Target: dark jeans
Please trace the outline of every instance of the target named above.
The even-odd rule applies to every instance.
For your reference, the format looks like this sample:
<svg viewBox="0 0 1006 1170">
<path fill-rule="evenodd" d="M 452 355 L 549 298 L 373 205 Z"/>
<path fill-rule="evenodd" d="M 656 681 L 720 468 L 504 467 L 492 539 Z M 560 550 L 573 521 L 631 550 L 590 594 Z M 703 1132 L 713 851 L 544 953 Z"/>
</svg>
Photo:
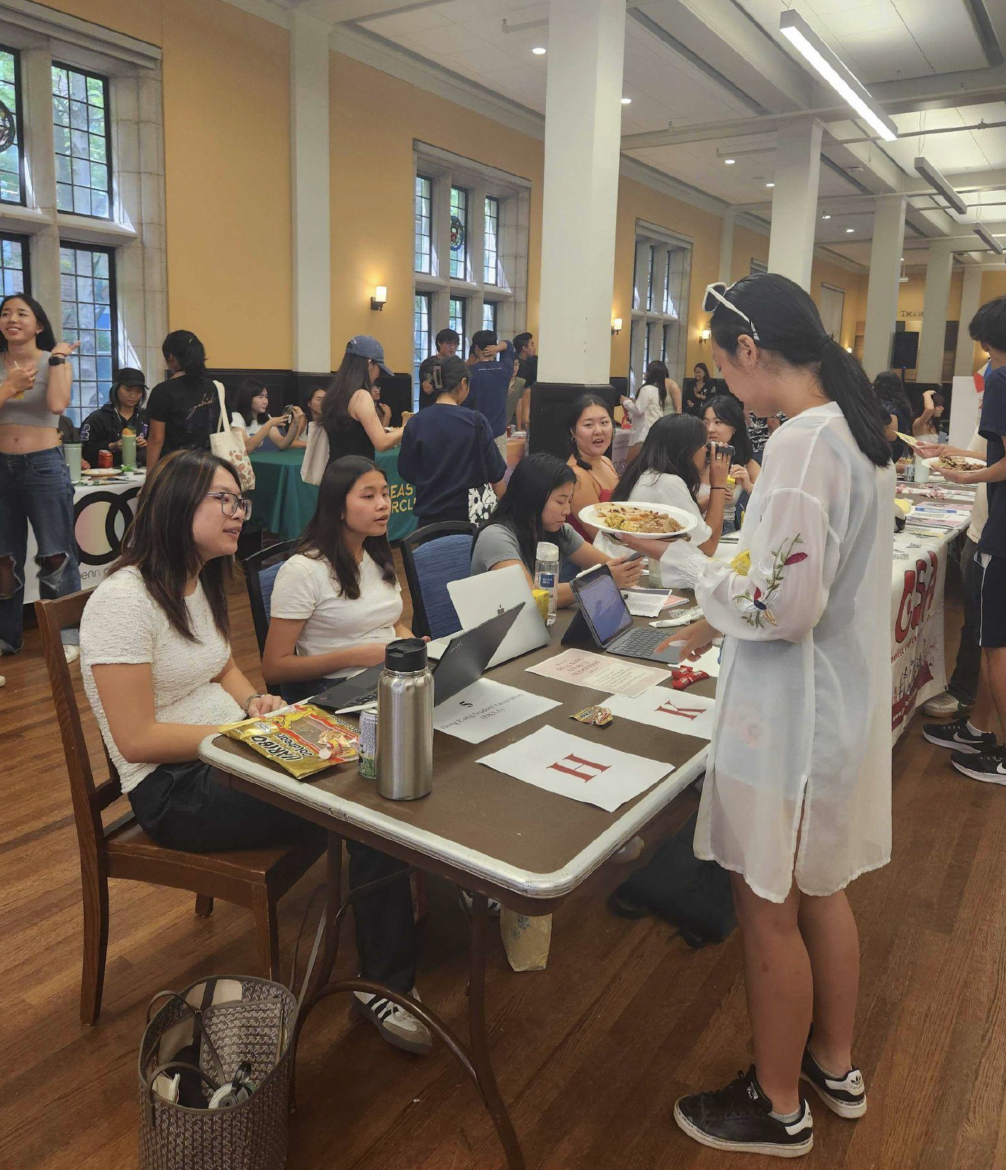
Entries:
<svg viewBox="0 0 1006 1170">
<path fill-rule="evenodd" d="M 15 591 L 0 597 L 0 651 L 15 652 L 21 648 L 28 523 L 32 527 L 38 547 L 36 558 L 40 597 L 51 600 L 80 590 L 77 550 L 74 533 L 73 485 L 60 449 L 56 447 L 20 455 L 0 454 L 0 559 L 10 558 L 13 564 Z M 54 569 L 46 569 L 43 559 L 63 555 L 63 561 Z M 65 631 L 64 642 L 77 642 L 76 631 Z"/>
<path fill-rule="evenodd" d="M 949 693 L 961 703 L 970 707 L 975 702 L 980 668 L 981 650 L 978 641 L 978 633 L 980 622 L 980 569 L 975 560 L 977 545 L 966 537 L 961 554 L 961 567 L 964 622 L 954 671 L 948 686 Z"/>
<path fill-rule="evenodd" d="M 350 890 L 354 890 L 365 884 L 401 872 L 402 877 L 354 900 L 354 918 L 361 977 L 383 983 L 397 991 L 408 992 L 415 986 L 417 943 L 410 882 L 404 872 L 408 868 L 407 864 L 364 844 L 347 839 Z M 286 702 L 302 702 L 339 680 L 315 679 L 282 684 L 279 689 Z"/>
</svg>

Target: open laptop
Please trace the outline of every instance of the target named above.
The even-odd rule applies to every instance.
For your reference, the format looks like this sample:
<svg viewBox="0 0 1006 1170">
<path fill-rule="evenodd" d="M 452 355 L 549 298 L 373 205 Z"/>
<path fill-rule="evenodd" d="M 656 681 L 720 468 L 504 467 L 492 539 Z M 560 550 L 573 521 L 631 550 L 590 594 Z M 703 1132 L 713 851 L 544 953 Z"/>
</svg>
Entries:
<svg viewBox="0 0 1006 1170">
<path fill-rule="evenodd" d="M 636 626 L 619 589 L 605 564 L 576 577 L 571 584 L 578 609 L 562 640 L 564 644 L 593 640 L 602 650 L 616 655 L 650 660 L 667 664 L 676 664 L 679 660 L 680 646 L 672 645 L 660 652 L 655 648 L 668 637 L 666 631 Z"/>
<path fill-rule="evenodd" d="M 549 632 L 535 602 L 522 565 L 511 566 L 448 583 L 447 588 L 463 629 L 469 629 L 497 614 L 518 605 L 520 611 L 517 619 L 489 663 L 490 668 L 549 644 Z"/>
<path fill-rule="evenodd" d="M 480 678 L 519 616 L 520 606 L 512 606 L 453 639 L 439 660 L 432 667 L 434 682 L 434 707 L 451 698 Z M 350 678 L 336 683 L 310 700 L 317 705 L 332 712 L 367 706 L 377 700 L 377 682 L 385 668 L 379 666 L 369 668 Z"/>
</svg>

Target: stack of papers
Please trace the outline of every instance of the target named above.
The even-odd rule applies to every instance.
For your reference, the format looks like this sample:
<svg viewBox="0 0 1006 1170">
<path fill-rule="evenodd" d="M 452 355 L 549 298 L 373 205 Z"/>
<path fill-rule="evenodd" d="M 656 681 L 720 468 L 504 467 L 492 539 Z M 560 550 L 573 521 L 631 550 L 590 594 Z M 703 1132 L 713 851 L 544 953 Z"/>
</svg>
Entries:
<svg viewBox="0 0 1006 1170">
<path fill-rule="evenodd" d="M 665 609 L 684 604 L 687 599 L 674 594 L 665 589 L 642 588 L 629 590 L 622 594 L 631 615 L 636 617 L 655 618 Z"/>
</svg>

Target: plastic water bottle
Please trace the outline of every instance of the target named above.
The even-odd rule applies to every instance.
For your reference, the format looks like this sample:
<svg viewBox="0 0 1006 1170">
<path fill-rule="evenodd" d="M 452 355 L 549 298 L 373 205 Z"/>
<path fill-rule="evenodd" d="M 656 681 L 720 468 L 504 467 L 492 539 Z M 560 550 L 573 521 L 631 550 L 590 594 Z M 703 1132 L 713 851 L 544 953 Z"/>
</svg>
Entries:
<svg viewBox="0 0 1006 1170">
<path fill-rule="evenodd" d="M 535 583 L 536 587 L 547 591 L 549 595 L 547 625 L 551 626 L 556 622 L 557 600 L 557 590 L 559 571 L 559 553 L 558 546 L 549 542 L 538 542 L 536 556 Z"/>
</svg>

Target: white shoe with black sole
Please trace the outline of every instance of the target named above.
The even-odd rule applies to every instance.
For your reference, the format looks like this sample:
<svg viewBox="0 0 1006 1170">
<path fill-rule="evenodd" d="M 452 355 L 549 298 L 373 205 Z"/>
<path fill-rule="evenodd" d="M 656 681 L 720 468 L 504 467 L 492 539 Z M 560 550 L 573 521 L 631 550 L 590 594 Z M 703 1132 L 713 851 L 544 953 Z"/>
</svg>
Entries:
<svg viewBox="0 0 1006 1170">
<path fill-rule="evenodd" d="M 432 1050 L 432 1037 L 425 1025 L 411 1013 L 385 997 L 363 992 L 354 992 L 352 999 L 352 1009 L 360 1016 L 375 1026 L 384 1040 L 391 1045 L 407 1052 L 418 1055 L 428 1055 Z M 409 996 L 419 1002 L 419 993 L 414 987 Z"/>
<path fill-rule="evenodd" d="M 950 758 L 954 768 L 966 776 L 979 781 L 1000 785 L 1006 785 L 1006 749 L 1000 745 L 976 755 L 956 750 Z"/>
<path fill-rule="evenodd" d="M 808 1048 L 804 1052 L 800 1079 L 810 1085 L 828 1108 L 838 1116 L 849 1119 L 861 1118 L 868 1109 L 864 1079 L 861 1071 L 854 1067 L 840 1079 L 833 1076 L 820 1067 Z"/>
<path fill-rule="evenodd" d="M 976 734 L 969 729 L 968 719 L 964 717 L 945 724 L 923 724 L 923 736 L 929 742 L 940 747 L 961 753 L 977 755 L 997 748 L 997 739 L 993 732 L 980 733 Z"/>
</svg>

